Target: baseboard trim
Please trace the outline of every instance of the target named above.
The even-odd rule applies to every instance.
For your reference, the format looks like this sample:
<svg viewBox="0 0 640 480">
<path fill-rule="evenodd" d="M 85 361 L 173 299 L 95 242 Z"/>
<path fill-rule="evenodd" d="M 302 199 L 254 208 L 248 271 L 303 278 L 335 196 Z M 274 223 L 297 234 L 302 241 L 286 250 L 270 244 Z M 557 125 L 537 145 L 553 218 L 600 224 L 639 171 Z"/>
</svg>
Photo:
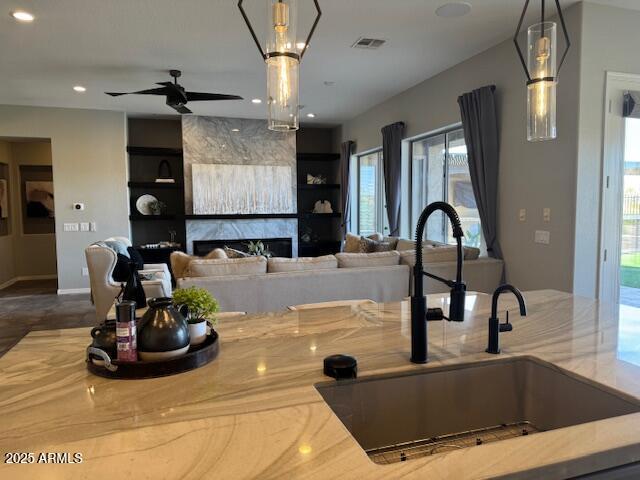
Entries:
<svg viewBox="0 0 640 480">
<path fill-rule="evenodd" d="M 58 289 L 57 292 L 58 295 L 82 294 L 89 293 L 90 293 L 90 288 L 86 287 L 88 288 L 82 288 L 62 289 Z"/>
<path fill-rule="evenodd" d="M 59 277 L 55 274 L 49 274 L 47 275 L 39 275 L 21 276 L 15 277 L 0 285 L 0 290 L 4 289 L 20 281 L 41 280 L 47 280 L 56 279 Z"/>
</svg>

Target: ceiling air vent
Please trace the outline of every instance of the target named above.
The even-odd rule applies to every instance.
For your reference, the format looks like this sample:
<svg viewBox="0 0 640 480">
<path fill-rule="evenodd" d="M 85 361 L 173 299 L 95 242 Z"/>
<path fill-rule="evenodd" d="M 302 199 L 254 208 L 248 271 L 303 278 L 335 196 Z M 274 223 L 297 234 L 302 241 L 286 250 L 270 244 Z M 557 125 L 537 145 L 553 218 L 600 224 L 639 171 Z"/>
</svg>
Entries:
<svg viewBox="0 0 640 480">
<path fill-rule="evenodd" d="M 352 46 L 352 48 L 372 49 L 376 49 L 380 48 L 384 43 L 385 45 L 386 40 L 380 39 L 370 38 L 364 37 L 360 37 Z"/>
</svg>

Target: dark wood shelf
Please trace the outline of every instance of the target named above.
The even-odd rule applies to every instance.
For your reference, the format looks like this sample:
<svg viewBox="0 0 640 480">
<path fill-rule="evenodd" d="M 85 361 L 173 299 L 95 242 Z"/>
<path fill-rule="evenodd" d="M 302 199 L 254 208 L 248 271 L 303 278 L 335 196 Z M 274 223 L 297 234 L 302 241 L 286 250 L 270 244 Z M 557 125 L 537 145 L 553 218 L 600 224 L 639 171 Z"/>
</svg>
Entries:
<svg viewBox="0 0 640 480">
<path fill-rule="evenodd" d="M 183 183 L 172 183 L 150 182 L 138 182 L 130 181 L 127 185 L 131 188 L 137 188 L 160 189 L 165 189 L 180 190 L 184 189 Z"/>
<path fill-rule="evenodd" d="M 301 213 L 298 215 L 302 218 L 339 218 L 341 217 L 341 213 L 337 212 L 331 213 L 314 213 L 308 212 L 310 213 Z"/>
<path fill-rule="evenodd" d="M 341 185 L 337 184 L 303 184 L 297 186 L 298 190 L 318 190 L 335 189 L 339 189 Z"/>
<path fill-rule="evenodd" d="M 298 214 L 292 213 L 284 213 L 282 214 L 232 214 L 204 215 L 194 215 L 192 214 L 183 216 L 186 220 L 190 220 L 227 219 L 227 220 L 234 219 L 294 219 L 298 217 Z"/>
<path fill-rule="evenodd" d="M 328 153 L 313 154 L 309 153 L 301 153 L 297 155 L 297 160 L 300 162 L 327 162 L 338 161 L 340 158 L 340 154 Z"/>
<path fill-rule="evenodd" d="M 185 217 L 182 215 L 174 215 L 170 214 L 164 215 L 149 215 L 135 214 L 131 214 L 128 218 L 132 221 L 153 221 L 162 220 L 166 221 L 171 220 L 180 220 Z"/>
<path fill-rule="evenodd" d="M 148 147 L 127 146 L 127 151 L 130 155 L 143 156 L 155 156 L 153 157 L 162 156 L 183 156 L 183 150 L 174 148 Z"/>
</svg>

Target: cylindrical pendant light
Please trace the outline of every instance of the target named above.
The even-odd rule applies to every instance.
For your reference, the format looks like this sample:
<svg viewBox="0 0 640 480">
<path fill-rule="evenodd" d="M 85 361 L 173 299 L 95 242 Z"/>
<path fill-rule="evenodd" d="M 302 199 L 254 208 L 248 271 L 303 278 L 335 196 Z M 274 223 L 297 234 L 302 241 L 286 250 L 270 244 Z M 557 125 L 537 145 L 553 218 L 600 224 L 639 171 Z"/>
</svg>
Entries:
<svg viewBox="0 0 640 480">
<path fill-rule="evenodd" d="M 559 4 L 559 0 L 555 0 L 558 14 L 563 30 L 566 43 L 566 48 L 558 64 L 557 59 L 557 26 L 555 22 L 545 21 L 545 0 L 541 0 L 541 9 L 540 22 L 529 27 L 527 34 L 527 63 L 519 46 L 518 38 L 530 0 L 526 0 L 514 39 L 516 48 L 527 77 L 527 137 L 530 142 L 556 139 L 557 135 L 556 114 L 556 91 L 558 74 L 570 47 L 570 41 L 561 9 Z"/>
<path fill-rule="evenodd" d="M 556 25 L 553 21 L 533 25 L 528 28 L 528 67 L 532 77 L 527 83 L 528 91 L 527 100 L 528 112 L 527 135 L 529 141 L 541 141 L 555 139 L 557 135 L 556 119 Z"/>
<path fill-rule="evenodd" d="M 322 13 L 317 0 L 313 0 L 317 13 L 314 23 L 301 50 L 297 41 L 297 0 L 267 0 L 267 35 L 264 51 L 242 6 L 243 0 L 239 0 L 238 6 L 254 40 L 266 64 L 267 84 L 268 128 L 275 131 L 296 131 L 299 127 L 299 67 L 301 59 L 309 45 L 312 36 Z"/>
<path fill-rule="evenodd" d="M 296 50 L 297 4 L 297 0 L 267 0 L 268 33 L 265 52 L 266 56 L 267 83 L 268 125 L 269 130 L 281 131 L 298 130 L 299 97 L 298 93 L 299 87 L 298 82 L 300 57 Z"/>
</svg>

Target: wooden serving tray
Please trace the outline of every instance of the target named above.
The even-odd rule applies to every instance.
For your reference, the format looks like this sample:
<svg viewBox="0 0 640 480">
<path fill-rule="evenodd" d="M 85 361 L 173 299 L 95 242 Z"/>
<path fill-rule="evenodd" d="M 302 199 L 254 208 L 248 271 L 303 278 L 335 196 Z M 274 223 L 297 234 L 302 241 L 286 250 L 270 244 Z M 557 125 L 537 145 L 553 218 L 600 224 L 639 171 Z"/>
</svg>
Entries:
<svg viewBox="0 0 640 480">
<path fill-rule="evenodd" d="M 219 350 L 218 334 L 213 329 L 203 343 L 196 346 L 191 346 L 187 353 L 179 357 L 155 362 L 144 361 L 130 362 L 120 362 L 113 360 L 103 351 L 90 346 L 87 349 L 87 369 L 92 373 L 99 376 L 116 379 L 138 379 L 162 377 L 177 374 L 198 368 L 207 364 L 217 357 Z M 105 360 L 104 365 L 97 365 L 91 360 L 92 355 L 98 356 Z"/>
</svg>

